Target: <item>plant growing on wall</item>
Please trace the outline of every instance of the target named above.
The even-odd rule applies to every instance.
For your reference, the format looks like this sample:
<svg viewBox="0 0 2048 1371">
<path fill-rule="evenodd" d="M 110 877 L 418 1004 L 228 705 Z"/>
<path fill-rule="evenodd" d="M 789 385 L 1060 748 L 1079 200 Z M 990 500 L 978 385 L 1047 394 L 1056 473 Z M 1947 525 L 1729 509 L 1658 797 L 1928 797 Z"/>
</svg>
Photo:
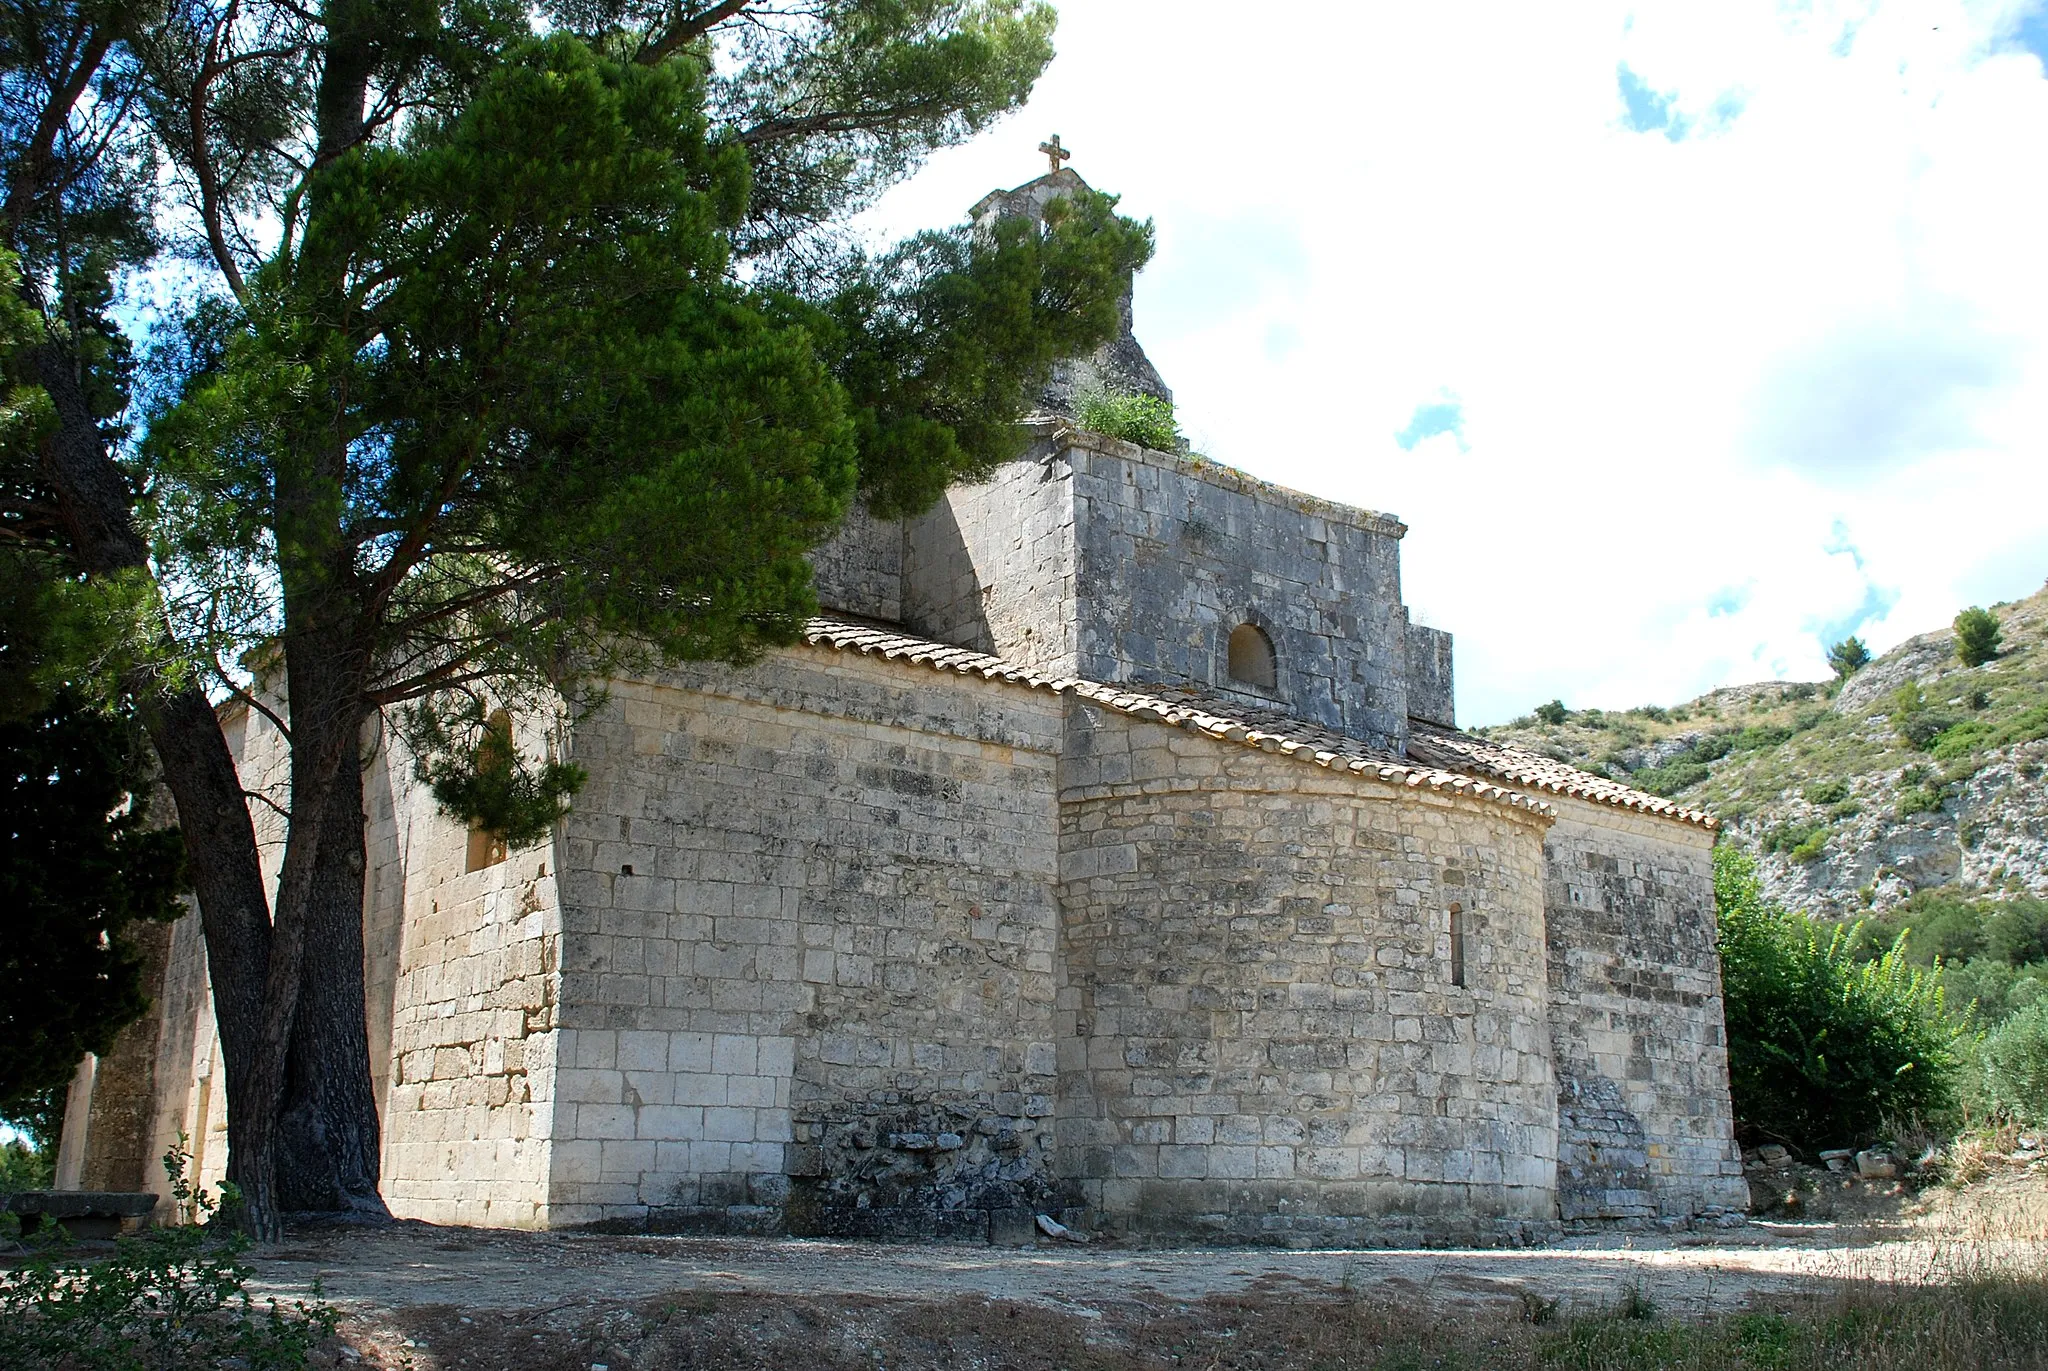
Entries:
<svg viewBox="0 0 2048 1371">
<path fill-rule="evenodd" d="M 1157 451 L 1177 452 L 1185 445 L 1170 402 L 1148 394 L 1098 391 L 1082 396 L 1077 417 L 1083 428 Z"/>
</svg>

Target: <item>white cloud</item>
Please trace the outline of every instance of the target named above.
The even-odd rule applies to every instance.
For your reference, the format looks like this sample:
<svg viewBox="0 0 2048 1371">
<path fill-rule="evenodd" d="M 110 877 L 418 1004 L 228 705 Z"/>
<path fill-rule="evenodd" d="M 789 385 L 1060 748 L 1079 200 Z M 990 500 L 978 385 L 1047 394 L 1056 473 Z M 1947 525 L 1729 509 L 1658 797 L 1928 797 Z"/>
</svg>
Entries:
<svg viewBox="0 0 2048 1371">
<path fill-rule="evenodd" d="M 983 191 L 1037 174 L 1036 142 L 1058 130 L 1084 176 L 1158 223 L 1160 254 L 1138 284 L 1137 330 L 1207 451 L 1264 477 L 1400 515 L 1411 527 L 1403 571 L 1408 599 L 1457 636 L 1461 717 L 1493 722 L 1550 697 L 1610 707 L 1677 698 L 1731 680 L 1823 674 L 1820 634 L 1854 625 L 1877 647 L 1946 621 L 1962 604 L 2030 593 L 2048 572 L 2048 361 L 2048 202 L 2036 165 L 2048 138 L 2048 87 L 2040 59 L 2010 42 L 2024 4 L 1921 0 L 1791 6 L 1744 0 L 1665 5 L 1297 6 L 1250 25 L 1243 7 L 1184 0 L 1063 0 L 1059 56 L 1024 115 L 941 157 L 870 216 L 878 234 L 955 220 Z M 1623 66 L 1685 123 L 1682 138 L 1627 127 L 1619 74 Z M 1415 414 L 1453 395 L 1458 429 L 1399 446 Z"/>
</svg>

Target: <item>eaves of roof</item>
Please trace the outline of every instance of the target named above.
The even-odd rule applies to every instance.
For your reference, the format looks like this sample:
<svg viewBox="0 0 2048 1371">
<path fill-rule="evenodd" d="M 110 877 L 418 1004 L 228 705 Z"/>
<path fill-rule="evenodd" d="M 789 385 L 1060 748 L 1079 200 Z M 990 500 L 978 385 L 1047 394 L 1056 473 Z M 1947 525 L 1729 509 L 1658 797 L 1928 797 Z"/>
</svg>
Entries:
<svg viewBox="0 0 2048 1371">
<path fill-rule="evenodd" d="M 1184 729 L 1218 740 L 1281 755 L 1333 771 L 1485 800 L 1548 817 L 1554 812 L 1547 802 L 1482 777 L 1404 758 L 1306 723 L 1252 711 L 1180 687 L 1161 694 L 1079 679 L 1047 676 L 996 657 L 908 635 L 889 628 L 835 617 L 817 617 L 806 622 L 802 639 L 813 646 L 853 652 L 1069 695 L 1129 716 Z"/>
<path fill-rule="evenodd" d="M 1409 743 L 1410 756 L 1442 766 L 1472 770 L 1512 784 L 1690 824 L 1711 830 L 1719 828 L 1718 820 L 1703 811 L 1678 805 L 1670 800 L 1583 771 L 1537 753 L 1411 719 Z"/>
</svg>

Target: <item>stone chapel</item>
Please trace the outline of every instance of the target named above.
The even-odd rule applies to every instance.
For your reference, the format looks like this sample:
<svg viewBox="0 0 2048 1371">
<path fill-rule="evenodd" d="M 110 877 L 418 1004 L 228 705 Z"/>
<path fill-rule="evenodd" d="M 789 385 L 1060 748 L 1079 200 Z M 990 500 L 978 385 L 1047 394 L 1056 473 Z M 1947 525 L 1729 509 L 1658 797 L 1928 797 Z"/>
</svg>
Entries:
<svg viewBox="0 0 2048 1371">
<path fill-rule="evenodd" d="M 453 1224 L 1029 1241 L 1041 1213 L 1089 1232 L 1141 1239 L 1318 1243 L 1530 1242 L 1572 1225 L 1710 1222 L 1747 1204 L 1731 1123 L 1707 815 L 1455 728 L 1450 635 L 1411 622 L 1401 594 L 1399 520 L 1303 495 L 1187 454 L 1147 450 L 1077 428 L 1073 401 L 1093 386 L 1168 393 L 1127 326 L 1122 338 L 1056 372 L 1024 456 L 907 522 L 856 517 L 813 561 L 822 606 L 800 643 L 745 669 L 703 664 L 614 683 L 602 709 L 567 726 L 516 721 L 528 750 L 552 746 L 588 770 L 588 784 L 548 842 L 508 853 L 441 814 L 394 743 L 371 758 L 366 942 L 368 1011 L 383 1133 L 383 1192 L 395 1215 Z M 208 1184 L 225 1165 L 225 1121 L 200 930 L 192 915 L 150 947 L 154 1010 L 74 1083 L 59 1184 L 94 1189 L 162 1189 L 152 1161 L 182 1132 Z M 264 719 L 230 704 L 225 715 L 249 789 L 282 784 L 283 744 Z M 975 217 L 1035 213 L 1082 180 L 1064 169 L 978 204 Z"/>
</svg>

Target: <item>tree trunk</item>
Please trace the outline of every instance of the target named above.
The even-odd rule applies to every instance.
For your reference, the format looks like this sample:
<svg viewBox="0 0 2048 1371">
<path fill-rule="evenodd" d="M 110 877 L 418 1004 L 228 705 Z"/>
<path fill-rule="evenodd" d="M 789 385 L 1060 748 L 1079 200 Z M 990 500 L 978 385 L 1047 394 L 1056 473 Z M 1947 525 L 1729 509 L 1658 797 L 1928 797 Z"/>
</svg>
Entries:
<svg viewBox="0 0 2048 1371">
<path fill-rule="evenodd" d="M 271 920 L 258 847 L 238 774 L 212 705 L 198 686 L 189 682 L 165 692 L 148 672 L 140 669 L 129 683 L 176 807 L 205 938 L 227 1091 L 230 1149 L 229 1172 L 260 1225 L 273 1210 L 269 1125 L 253 1097 L 271 951 Z M 50 397 L 60 423 L 42 452 L 42 473 L 53 491 L 75 555 L 87 574 L 98 580 L 148 575 L 147 548 L 133 522 L 131 489 L 107 451 L 71 358 L 53 341 L 35 349 L 37 377 Z"/>
<path fill-rule="evenodd" d="M 306 939 L 299 1004 L 292 1033 L 280 1127 L 279 1202 L 288 1211 L 345 1212 L 365 1218 L 390 1218 L 379 1191 L 381 1142 L 368 1053 L 363 950 L 363 911 L 367 857 L 362 770 L 356 757 L 348 757 L 336 774 L 306 913 Z"/>
</svg>

